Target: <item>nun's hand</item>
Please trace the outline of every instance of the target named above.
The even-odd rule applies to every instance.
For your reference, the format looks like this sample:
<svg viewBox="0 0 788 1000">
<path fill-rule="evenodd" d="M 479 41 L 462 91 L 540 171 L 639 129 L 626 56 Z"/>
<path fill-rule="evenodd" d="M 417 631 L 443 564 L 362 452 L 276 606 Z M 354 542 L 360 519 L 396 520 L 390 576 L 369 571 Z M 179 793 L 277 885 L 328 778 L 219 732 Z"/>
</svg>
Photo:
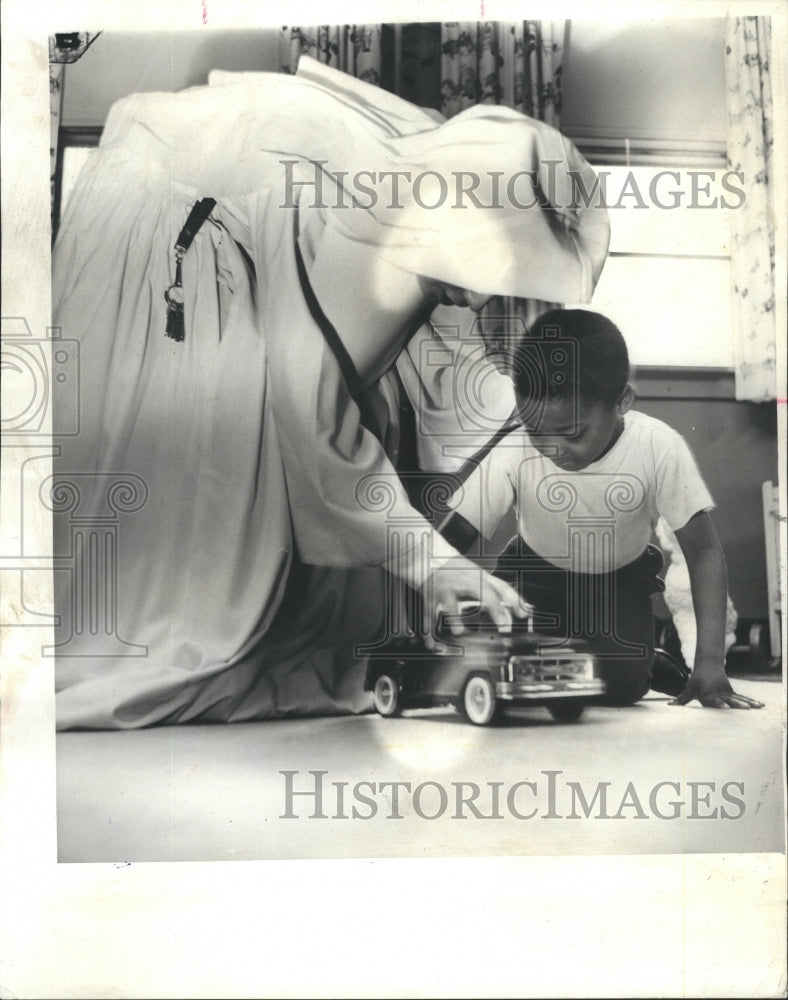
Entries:
<svg viewBox="0 0 788 1000">
<path fill-rule="evenodd" d="M 514 588 L 467 559 L 459 557 L 453 559 L 431 575 L 425 583 L 422 592 L 424 610 L 425 636 L 428 645 L 434 644 L 432 633 L 442 617 L 448 618 L 451 632 L 455 636 L 463 633 L 463 625 L 456 619 L 461 610 L 460 605 L 469 602 L 477 603 L 485 608 L 500 631 L 504 633 L 510 632 L 514 618 L 523 618 L 533 613 L 533 609 L 522 601 Z"/>
</svg>

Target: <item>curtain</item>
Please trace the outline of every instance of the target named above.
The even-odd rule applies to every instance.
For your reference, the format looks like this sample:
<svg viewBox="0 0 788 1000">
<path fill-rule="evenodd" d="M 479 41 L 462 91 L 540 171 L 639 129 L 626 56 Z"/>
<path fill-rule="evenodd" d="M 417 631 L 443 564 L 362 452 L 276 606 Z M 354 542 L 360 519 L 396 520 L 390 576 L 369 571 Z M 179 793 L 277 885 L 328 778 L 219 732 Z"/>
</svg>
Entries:
<svg viewBox="0 0 788 1000">
<path fill-rule="evenodd" d="M 558 128 L 561 108 L 561 64 L 565 21 L 490 22 L 449 22 L 442 25 L 442 113 L 448 117 L 477 103 L 504 104 Z"/>
<path fill-rule="evenodd" d="M 504 104 L 556 127 L 560 124 L 561 94 L 561 66 L 565 21 L 413 23 L 400 26 L 399 72 L 391 76 L 400 78 L 400 95 L 420 105 L 438 107 L 447 118 L 476 103 Z M 391 53 L 392 41 L 382 24 L 285 26 L 281 29 L 279 45 L 281 70 L 294 74 L 301 53 L 378 86 L 384 81 L 383 64 Z M 440 55 L 440 92 L 432 93 L 431 67 Z"/>
<path fill-rule="evenodd" d="M 565 21 L 490 22 L 450 22 L 442 25 L 441 92 L 441 110 L 447 118 L 477 103 L 506 105 L 558 128 L 560 124 L 562 57 L 565 28 Z M 541 300 L 516 300 L 497 297 L 486 309 L 482 320 L 488 347 L 504 368 L 508 367 L 512 351 L 529 326 L 541 313 L 555 305 Z"/>
<path fill-rule="evenodd" d="M 384 34 L 384 66 L 390 51 L 391 69 L 389 76 L 395 81 L 395 88 L 398 95 L 416 105 L 438 111 L 441 105 L 441 24 L 437 22 L 414 22 L 395 27 L 391 25 L 391 31 Z M 394 39 L 399 31 L 399 48 Z M 398 65 L 394 67 L 395 59 Z"/>
<path fill-rule="evenodd" d="M 382 75 L 382 24 L 359 24 L 353 25 L 282 26 L 279 42 L 280 64 L 283 72 L 295 73 L 299 57 L 303 53 L 325 64 L 348 73 L 370 84 L 380 86 Z"/>
<path fill-rule="evenodd" d="M 744 17 L 728 20 L 726 43 L 726 78 L 728 98 L 728 157 L 730 169 L 742 172 L 747 196 L 742 205 L 730 213 L 732 245 L 733 317 L 736 399 L 764 401 L 776 398 L 775 244 L 774 220 L 773 120 L 770 66 L 771 40 L 770 18 Z"/>
</svg>

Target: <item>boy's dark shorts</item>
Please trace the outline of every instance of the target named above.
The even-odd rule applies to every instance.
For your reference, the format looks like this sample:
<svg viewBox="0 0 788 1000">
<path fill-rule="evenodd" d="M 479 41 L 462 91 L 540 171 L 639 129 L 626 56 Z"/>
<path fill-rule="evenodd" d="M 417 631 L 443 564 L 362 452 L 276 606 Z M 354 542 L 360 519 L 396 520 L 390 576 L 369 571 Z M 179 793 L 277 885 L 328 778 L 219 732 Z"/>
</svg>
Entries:
<svg viewBox="0 0 788 1000">
<path fill-rule="evenodd" d="M 665 588 L 657 575 L 663 566 L 662 552 L 650 544 L 640 557 L 626 566 L 607 574 L 576 573 L 548 562 L 535 553 L 519 536 L 515 536 L 498 558 L 495 575 L 509 582 L 536 610 L 535 627 L 539 632 L 563 638 L 583 638 L 591 644 L 598 659 L 601 675 L 607 682 L 608 692 L 602 699 L 606 704 L 629 705 L 641 699 L 649 690 L 654 659 L 654 617 L 651 596 Z"/>
</svg>

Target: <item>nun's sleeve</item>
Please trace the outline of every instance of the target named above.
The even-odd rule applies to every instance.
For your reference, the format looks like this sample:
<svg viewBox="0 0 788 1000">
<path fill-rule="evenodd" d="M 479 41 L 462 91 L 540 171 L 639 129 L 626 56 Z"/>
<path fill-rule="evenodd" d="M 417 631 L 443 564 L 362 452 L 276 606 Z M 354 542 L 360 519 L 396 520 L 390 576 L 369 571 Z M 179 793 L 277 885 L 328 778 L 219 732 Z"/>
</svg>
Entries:
<svg viewBox="0 0 788 1000">
<path fill-rule="evenodd" d="M 459 555 L 411 504 L 397 474 L 376 437 L 363 426 L 359 408 L 352 395 L 335 352 L 311 312 L 299 277 L 294 234 L 284 223 L 286 213 L 270 210 L 270 196 L 259 196 L 252 211 L 253 255 L 256 262 L 262 336 L 266 339 L 267 389 L 279 439 L 293 530 L 300 557 L 306 563 L 337 566 L 381 565 L 416 588 L 449 558 Z"/>
</svg>

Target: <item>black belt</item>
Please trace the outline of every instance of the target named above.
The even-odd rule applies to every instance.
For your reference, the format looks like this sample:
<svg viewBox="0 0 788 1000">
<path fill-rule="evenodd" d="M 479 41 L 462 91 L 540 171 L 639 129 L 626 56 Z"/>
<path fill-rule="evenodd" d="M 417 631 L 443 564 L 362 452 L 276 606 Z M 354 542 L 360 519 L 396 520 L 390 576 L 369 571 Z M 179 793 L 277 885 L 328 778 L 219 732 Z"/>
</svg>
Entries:
<svg viewBox="0 0 788 1000">
<path fill-rule="evenodd" d="M 294 243 L 297 270 L 302 292 L 310 314 L 326 340 L 340 368 L 351 395 L 355 398 L 359 396 L 364 387 L 350 355 L 334 326 L 325 314 L 317 299 L 309 281 L 298 241 L 297 232 Z"/>
<path fill-rule="evenodd" d="M 166 336 L 181 343 L 185 337 L 184 310 L 184 298 L 182 286 L 182 261 L 197 232 L 208 217 L 216 203 L 214 199 L 206 198 L 197 202 L 193 207 L 174 245 L 176 268 L 175 282 L 164 293 L 167 306 Z"/>
</svg>

